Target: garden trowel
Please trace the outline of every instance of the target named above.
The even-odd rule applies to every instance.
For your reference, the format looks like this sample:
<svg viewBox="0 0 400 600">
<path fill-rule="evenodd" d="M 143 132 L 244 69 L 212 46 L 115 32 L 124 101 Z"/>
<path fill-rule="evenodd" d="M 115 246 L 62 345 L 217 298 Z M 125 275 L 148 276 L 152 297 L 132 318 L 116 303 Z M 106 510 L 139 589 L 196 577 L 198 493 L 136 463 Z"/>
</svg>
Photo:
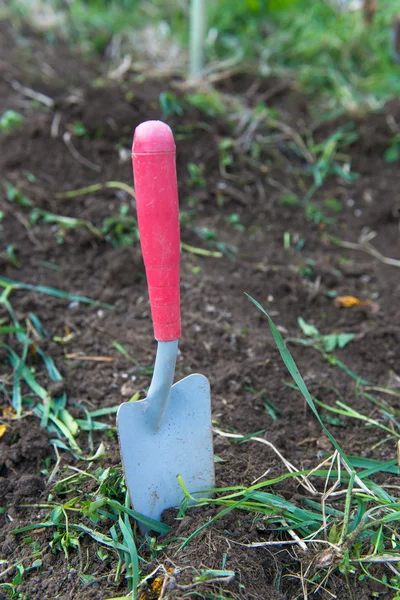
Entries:
<svg viewBox="0 0 400 600">
<path fill-rule="evenodd" d="M 134 136 L 132 155 L 139 231 L 146 272 L 155 338 L 158 344 L 153 376 L 146 399 L 122 404 L 118 409 L 117 422 L 124 471 L 133 510 L 159 521 L 165 509 L 178 506 L 185 497 L 178 476 L 190 493 L 210 490 L 214 485 L 214 468 L 212 438 L 210 387 L 206 377 L 199 374 L 192 374 L 173 385 L 179 338 L 181 334 L 180 313 L 180 248 L 179 215 L 174 139 L 170 127 L 159 121 L 147 121 L 137 127 Z"/>
</svg>

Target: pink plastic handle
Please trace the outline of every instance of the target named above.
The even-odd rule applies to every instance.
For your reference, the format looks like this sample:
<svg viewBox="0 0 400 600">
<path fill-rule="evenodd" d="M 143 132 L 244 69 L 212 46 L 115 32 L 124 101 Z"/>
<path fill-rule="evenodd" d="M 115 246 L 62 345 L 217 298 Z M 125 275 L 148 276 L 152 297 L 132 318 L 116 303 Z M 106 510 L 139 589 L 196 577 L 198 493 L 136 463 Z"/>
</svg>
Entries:
<svg viewBox="0 0 400 600">
<path fill-rule="evenodd" d="M 135 130 L 132 150 L 132 158 L 139 230 L 143 257 L 146 271 L 155 338 L 159 341 L 169 341 L 176 340 L 181 336 L 180 313 L 180 246 L 179 211 L 175 157 L 175 145 L 172 132 L 168 125 L 159 121 L 148 121 L 139 125 Z"/>
</svg>

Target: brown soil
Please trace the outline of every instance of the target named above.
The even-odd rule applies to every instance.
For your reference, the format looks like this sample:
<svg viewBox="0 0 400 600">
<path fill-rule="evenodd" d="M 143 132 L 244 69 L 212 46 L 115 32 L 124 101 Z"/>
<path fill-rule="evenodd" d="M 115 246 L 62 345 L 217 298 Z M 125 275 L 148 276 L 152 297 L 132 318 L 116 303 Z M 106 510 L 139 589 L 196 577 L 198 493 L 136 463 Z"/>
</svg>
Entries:
<svg viewBox="0 0 400 600">
<path fill-rule="evenodd" d="M 362 252 L 341 248 L 329 242 L 327 232 L 354 243 L 365 227 L 378 232 L 372 243 L 385 257 L 400 258 L 399 236 L 400 174 L 397 164 L 387 164 L 382 158 L 400 118 L 400 102 L 395 101 L 379 114 L 355 120 L 359 138 L 350 148 L 352 170 L 360 175 L 352 184 L 330 176 L 312 200 L 321 207 L 326 198 L 336 198 L 344 204 L 333 228 L 305 220 L 303 208 L 282 206 L 279 199 L 290 190 L 303 195 L 313 181 L 305 172 L 306 164 L 287 141 L 277 141 L 252 162 L 237 151 L 227 177 L 219 169 L 219 141 L 233 136 L 232 126 L 220 117 L 210 118 L 193 108 L 168 119 L 177 136 L 181 210 L 191 217 L 194 197 L 196 226 L 214 229 L 220 241 L 238 247 L 237 257 L 208 258 L 186 252 L 182 254 L 182 336 L 177 376 L 198 371 L 210 377 L 213 417 L 220 430 L 247 434 L 258 431 L 298 468 L 311 468 L 331 448 L 301 395 L 284 385 L 290 378 L 277 351 L 264 316 L 247 299 L 245 291 L 262 303 L 286 337 L 299 337 L 298 316 L 327 333 L 344 331 L 357 334 L 356 340 L 336 354 L 354 373 L 376 384 L 387 385 L 398 364 L 400 336 L 399 313 L 400 284 L 398 268 L 385 265 Z M 60 45 L 49 47 L 28 30 L 16 31 L 1 23 L 0 114 L 12 108 L 25 116 L 22 130 L 1 135 L 0 173 L 38 207 L 59 215 L 86 219 L 100 228 L 104 218 L 118 214 L 122 202 L 129 204 L 129 214 L 135 214 L 129 195 L 112 189 L 70 198 L 58 198 L 58 193 L 112 180 L 131 184 L 131 164 L 119 157 L 118 147 L 129 149 L 134 128 L 143 120 L 160 117 L 159 93 L 169 89 L 179 96 L 179 88 L 164 80 L 136 82 L 133 75 L 118 84 L 109 82 L 102 65 L 85 62 Z M 136 244 L 117 248 L 107 239 L 100 239 L 84 227 L 68 230 L 59 244 L 54 226 L 40 221 L 30 228 L 27 210 L 9 201 L 1 188 L 0 208 L 2 212 L 0 274 L 21 282 L 57 288 L 115 305 L 113 311 L 23 290 L 14 291 L 10 298 L 21 322 L 33 312 L 51 334 L 45 348 L 62 373 L 72 415 L 80 414 L 77 403 L 91 409 L 117 405 L 133 365 L 111 344 L 118 340 L 141 365 L 151 365 L 155 352 L 140 251 Z M 217 509 L 193 510 L 182 520 L 176 520 L 176 511 L 168 511 L 164 518 L 172 527 L 167 539 L 178 538 L 149 565 L 142 565 L 145 573 L 157 563 L 181 568 L 190 579 L 195 570 L 225 568 L 236 572 L 233 583 L 195 588 L 199 598 L 291 599 L 304 597 L 297 573 L 319 557 L 303 554 L 296 548 L 248 548 L 246 544 L 282 538 L 264 533 L 251 514 L 234 510 L 202 531 L 182 553 L 174 554 L 182 540 L 217 513 Z M 46 503 L 51 489 L 41 471 L 54 468 L 55 454 L 38 419 L 28 412 L 19 420 L 6 421 L 8 430 L 0 440 L 0 505 L 8 508 L 1 516 L 0 548 L 4 559 L 20 561 L 32 551 L 21 537 L 9 535 L 12 530 L 44 518 L 47 509 L 28 505 Z M 95 543 L 82 537 L 82 555 L 88 563 L 86 572 L 97 577 L 90 585 L 79 578 L 79 559 L 72 550 L 68 563 L 62 552 L 52 553 L 48 545 L 53 534 L 43 531 L 32 535 L 42 547 L 42 568 L 25 575 L 17 591 L 26 599 L 110 598 L 128 593 L 123 575 L 116 583 L 107 577 L 107 564 L 98 560 Z M 253 441 L 238 445 L 215 435 L 215 452 L 224 462 L 216 463 L 217 486 L 248 485 L 267 471 L 270 478 L 286 472 L 272 449 Z M 243 76 L 221 84 L 222 91 L 247 97 L 250 106 L 268 98 L 268 106 L 280 112 L 280 119 L 302 134 L 312 125 L 305 98 L 290 83 L 262 80 L 256 85 Z M 354 409 L 366 412 L 365 400 L 356 393 L 355 381 L 338 368 L 331 367 L 316 351 L 291 344 L 290 349 L 312 394 L 328 403 L 334 401 L 334 387 Z M 372 449 L 382 437 L 378 429 L 365 428 L 359 421 L 343 419 L 339 425 L 328 425 L 347 454 L 391 461 L 397 454 L 394 440 Z M 390 598 L 377 586 L 332 574 L 327 587 L 340 599 L 353 598 Z M 374 306 L 337 309 L 328 291 L 374 301 Z M 53 98 L 52 108 L 33 102 L 11 86 L 13 80 Z M 106 444 L 105 466 L 119 465 L 117 438 L 96 436 Z M 302 490 L 286 480 L 273 488 L 287 499 L 301 503 Z M 184 221 L 181 238 L 188 244 L 211 249 Z M 196 187 L 188 174 L 188 163 L 202 165 L 206 185 Z M 75 149 L 97 169 L 79 163 L 62 138 L 69 131 Z M 321 125 L 313 134 L 319 141 L 340 124 Z M 137 375 L 132 389 L 144 390 L 150 381 L 147 375 Z M 268 397 L 280 411 L 274 421 L 263 405 Z M 16 249 L 18 266 L 11 264 L 4 252 L 11 243 Z M 79 356 L 110 356 L 114 362 L 80 361 Z M 63 452 L 61 465 L 87 466 Z M 240 231 L 226 220 L 235 212 L 246 230 Z M 54 336 L 63 337 L 68 331 L 74 335 L 66 346 L 53 341 Z M 73 134 L 77 121 L 85 126 L 85 136 Z M 283 235 L 291 234 L 291 248 L 284 250 Z M 321 599 L 333 597 L 321 589 L 312 596 Z M 167 597 L 187 597 L 176 588 Z M 0 374 L 10 372 L 4 360 Z M 145 545 L 138 550 L 149 559 Z M 6 394 L 2 406 L 11 403 Z M 43 386 L 49 382 L 39 373 Z"/>
</svg>

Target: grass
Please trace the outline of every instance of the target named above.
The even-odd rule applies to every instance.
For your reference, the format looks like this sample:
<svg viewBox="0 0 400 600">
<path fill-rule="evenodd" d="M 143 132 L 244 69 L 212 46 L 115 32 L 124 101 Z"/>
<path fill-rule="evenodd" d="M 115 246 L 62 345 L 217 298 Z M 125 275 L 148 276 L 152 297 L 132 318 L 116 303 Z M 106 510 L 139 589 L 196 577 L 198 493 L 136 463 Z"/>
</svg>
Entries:
<svg viewBox="0 0 400 600">
<path fill-rule="evenodd" d="M 121 204 L 119 214 L 105 217 L 99 227 L 95 226 L 90 220 L 56 214 L 34 206 L 32 200 L 26 196 L 15 186 L 4 179 L 3 183 L 8 201 L 17 205 L 28 213 L 29 225 L 33 227 L 40 221 L 53 226 L 58 244 L 64 244 L 69 231 L 82 228 L 86 229 L 95 237 L 106 240 L 116 247 L 131 245 L 138 241 L 139 237 L 136 217 L 129 214 L 129 207 L 127 203 Z M 108 181 L 103 184 L 95 184 L 80 189 L 57 193 L 56 198 L 69 199 L 88 194 L 92 194 L 107 189 L 121 190 L 134 199 L 135 195 L 132 187 L 122 182 L 114 181 Z M 8 260 L 17 264 L 14 248 L 10 246 L 7 250 Z"/>
<path fill-rule="evenodd" d="M 379 107 L 383 101 L 400 94 L 398 66 L 394 61 L 390 41 L 390 22 L 398 7 L 397 0 L 381 0 L 372 24 L 364 24 L 362 11 L 337 10 L 331 3 L 318 0 L 311 4 L 306 0 L 264 3 L 259 1 L 243 0 L 233 5 L 225 0 L 209 5 L 208 28 L 206 47 L 211 70 L 228 57 L 230 65 L 238 66 L 241 62 L 250 61 L 264 74 L 277 74 L 296 79 L 310 96 L 331 110 L 345 110 L 355 112 Z M 129 2 L 122 0 L 85 2 L 81 0 L 68 4 L 67 10 L 64 3 L 54 0 L 53 29 L 47 27 L 47 36 L 51 44 L 60 32 L 71 41 L 79 43 L 92 51 L 103 51 L 115 35 L 125 37 L 127 49 L 138 31 L 147 27 L 156 29 L 160 22 L 165 25 L 163 32 L 170 44 L 179 43 L 183 51 L 188 43 L 189 6 L 182 3 L 172 3 L 161 0 L 154 2 Z M 14 14 L 27 18 L 31 10 L 26 0 L 14 0 L 12 5 Z M 165 47 L 159 53 L 165 53 Z"/>
<path fill-rule="evenodd" d="M 6 352 L 7 359 L 12 371 L 2 375 L 1 388 L 5 398 L 10 398 L 11 406 L 16 418 L 20 418 L 25 411 L 30 410 L 41 419 L 41 426 L 46 428 L 50 433 L 57 437 L 50 442 L 55 446 L 69 451 L 77 457 L 86 460 L 98 459 L 104 453 L 102 444 L 93 456 L 85 458 L 76 439 L 79 429 L 87 430 L 89 434 L 89 447 L 93 450 L 90 436 L 92 431 L 98 429 L 110 429 L 106 425 L 93 419 L 94 415 L 87 411 L 85 419 L 74 419 L 67 407 L 68 399 L 64 390 L 52 395 L 40 382 L 44 376 L 51 382 L 62 382 L 63 378 L 54 361 L 41 347 L 48 341 L 50 335 L 35 314 L 29 313 L 25 323 L 20 323 L 10 300 L 12 293 L 17 289 L 23 289 L 53 296 L 74 302 L 100 306 L 101 304 L 86 297 L 70 294 L 57 289 L 21 283 L 1 277 L 0 286 L 3 290 L 0 296 L 0 307 L 4 308 L 8 316 L 1 322 L 0 333 L 2 337 L 0 345 Z M 112 308 L 111 305 L 101 305 L 105 308 Z M 3 342 L 6 335 L 9 340 Z"/>
<path fill-rule="evenodd" d="M 259 541 L 246 544 L 250 548 L 286 548 L 294 554 L 296 547 L 303 552 L 302 569 L 295 577 L 301 578 L 303 589 L 311 594 L 321 589 L 329 590 L 334 577 L 344 578 L 350 597 L 356 599 L 353 592 L 356 582 L 366 578 L 379 583 L 394 594 L 393 598 L 400 597 L 400 573 L 397 568 L 400 557 L 400 507 L 396 495 L 396 486 L 385 483 L 387 474 L 397 475 L 399 468 L 396 459 L 385 462 L 347 455 L 323 421 L 318 409 L 330 410 L 342 417 L 360 419 L 370 427 L 376 427 L 398 438 L 397 411 L 370 393 L 377 388 L 358 378 L 357 392 L 384 416 L 390 416 L 390 427 L 352 409 L 350 405 L 339 401 L 336 407 L 329 407 L 310 394 L 282 337 L 271 319 L 258 302 L 249 298 L 265 315 L 281 357 L 294 382 L 292 386 L 302 394 L 332 446 L 332 453 L 325 456 L 311 469 L 299 469 L 285 459 L 275 447 L 258 433 L 248 436 L 215 430 L 216 435 L 228 438 L 232 443 L 267 444 L 281 460 L 287 473 L 269 478 L 262 476 L 258 482 L 248 486 L 234 486 L 214 489 L 212 497 L 193 497 L 180 480 L 184 499 L 176 518 L 182 519 L 194 509 L 213 508 L 213 516 L 207 519 L 187 537 L 175 539 L 168 536 L 169 526 L 148 519 L 131 510 L 121 468 L 100 466 L 102 453 L 87 458 L 87 469 L 56 464 L 52 472 L 46 471 L 51 485 L 47 502 L 25 507 L 47 513 L 47 518 L 14 530 L 11 534 L 27 538 L 35 551 L 20 562 L 4 561 L 11 580 L 0 585 L 10 598 L 18 598 L 18 587 L 25 576 L 41 566 L 41 552 L 35 542 L 35 532 L 50 531 L 48 539 L 53 552 L 62 552 L 68 562 L 72 554 L 77 555 L 80 579 L 89 584 L 97 579 L 83 566 L 82 537 L 90 538 L 98 558 L 107 562 L 109 575 L 117 583 L 124 575 L 130 594 L 124 598 L 137 599 L 145 589 L 151 590 L 167 581 L 175 581 L 177 592 L 195 590 L 201 585 L 224 592 L 224 584 L 234 581 L 235 571 L 212 568 L 187 577 L 184 585 L 176 580 L 178 576 L 161 563 L 173 552 L 175 565 L 200 534 L 233 511 L 264 532 Z M 314 328 L 303 321 L 299 324 L 307 337 L 306 344 L 326 354 L 326 339 Z M 275 491 L 275 485 L 293 479 L 300 491 L 296 504 Z M 26 352 L 26 330 L 11 317 L 12 325 L 3 325 L 1 333 L 17 335 Z M 144 523 L 163 536 L 158 539 L 153 536 L 140 537 L 135 522 Z M 64 433 L 78 459 L 82 457 L 71 440 L 74 418 L 63 418 L 64 427 L 69 421 L 70 433 Z M 94 430 L 95 418 L 111 410 L 105 409 L 86 415 Z M 58 372 L 50 358 L 42 356 L 48 370 L 55 377 Z M 29 378 L 15 363 L 14 382 L 21 376 L 31 386 Z M 54 418 L 52 405 L 47 417 L 63 432 L 63 428 Z M 32 318 L 36 332 L 45 332 L 37 318 Z M 400 395 L 394 390 L 378 388 L 390 394 Z M 44 406 L 40 391 L 36 390 L 40 401 L 39 406 Z M 26 356 L 21 355 L 19 364 L 26 364 Z M 8 301 L 3 292 L 3 303 Z"/>
<path fill-rule="evenodd" d="M 119 214 L 106 216 L 98 226 L 85 219 L 56 214 L 34 206 L 33 202 L 18 189 L 7 181 L 3 181 L 7 199 L 10 203 L 14 203 L 28 213 L 29 225 L 33 227 L 40 222 L 51 225 L 58 244 L 68 243 L 68 232 L 82 228 L 88 230 L 94 237 L 110 243 L 115 247 L 132 246 L 139 241 L 139 234 L 136 216 L 130 215 L 130 206 L 126 203 L 121 204 Z M 220 241 L 216 232 L 206 228 L 195 228 L 197 212 L 193 207 L 190 211 L 180 211 L 180 218 L 181 227 L 192 231 L 213 249 L 210 250 L 181 242 L 181 249 L 192 254 L 206 257 L 219 258 L 225 255 L 233 259 L 238 249 L 233 246 Z M 129 195 L 135 201 L 135 194 L 133 188 L 125 183 L 116 181 L 108 181 L 103 184 L 99 183 L 73 190 L 57 193 L 56 197 L 62 199 L 69 199 L 99 192 L 105 189 L 114 189 L 121 190 Z M 188 166 L 189 176 L 189 185 L 195 188 L 205 186 L 205 180 L 201 175 L 202 169 L 191 162 Z M 5 259 L 16 267 L 19 267 L 16 249 L 13 245 L 9 245 L 3 255 Z M 15 281 L 13 285 L 22 285 Z M 53 295 L 57 295 L 57 291 L 53 290 Z M 241 225 L 235 227 L 241 230 Z M 26 284 L 25 289 L 30 289 Z M 60 297 L 64 297 L 62 292 Z M 78 301 L 83 301 L 81 297 Z"/>
<path fill-rule="evenodd" d="M 5 132 L 10 132 L 19 129 L 23 125 L 24 119 L 22 115 L 17 112 L 13 110 L 9 109 L 4 112 L 0 117 L 0 131 Z"/>
</svg>

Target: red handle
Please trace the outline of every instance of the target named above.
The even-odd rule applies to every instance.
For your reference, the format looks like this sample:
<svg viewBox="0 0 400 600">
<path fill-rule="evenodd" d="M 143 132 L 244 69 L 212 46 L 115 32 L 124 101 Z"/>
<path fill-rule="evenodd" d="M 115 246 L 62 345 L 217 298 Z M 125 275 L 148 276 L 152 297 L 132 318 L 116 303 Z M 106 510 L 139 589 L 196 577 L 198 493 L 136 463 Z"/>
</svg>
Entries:
<svg viewBox="0 0 400 600">
<path fill-rule="evenodd" d="M 138 221 L 142 251 L 146 270 L 155 339 L 159 341 L 170 341 L 178 339 L 181 335 L 180 318 L 180 290 L 179 286 L 180 274 L 180 247 L 179 212 L 176 169 L 175 162 L 175 145 L 172 132 L 168 125 L 159 121 L 148 121 L 139 125 L 135 131 L 132 152 L 132 157 Z"/>
</svg>

